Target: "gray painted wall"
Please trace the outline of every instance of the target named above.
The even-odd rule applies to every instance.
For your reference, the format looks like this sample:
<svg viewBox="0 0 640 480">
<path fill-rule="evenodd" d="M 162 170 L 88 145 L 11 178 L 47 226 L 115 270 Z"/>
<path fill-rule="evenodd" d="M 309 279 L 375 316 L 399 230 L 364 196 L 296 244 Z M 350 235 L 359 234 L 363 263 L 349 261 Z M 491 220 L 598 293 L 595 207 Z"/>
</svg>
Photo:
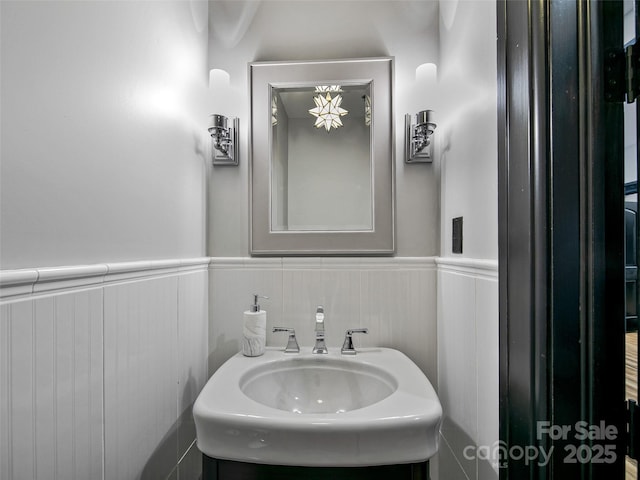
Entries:
<svg viewBox="0 0 640 480">
<path fill-rule="evenodd" d="M 217 1 L 210 3 L 209 21 L 210 31 L 209 68 L 225 69 L 230 75 L 230 87 L 209 91 L 208 104 L 215 112 L 240 117 L 241 155 L 239 168 L 210 168 L 209 229 L 208 255 L 219 257 L 240 257 L 248 255 L 248 133 L 249 117 L 247 64 L 252 61 L 350 58 L 395 55 L 395 71 L 397 250 L 398 256 L 422 256 L 437 255 L 439 251 L 439 171 L 438 162 L 431 165 L 404 165 L 404 115 L 428 108 L 429 95 L 420 94 L 415 79 L 417 66 L 427 62 L 438 63 L 438 3 L 434 1 L 354 1 L 342 2 L 310 0 L 302 2 L 286 1 L 247 2 L 241 1 Z"/>
<path fill-rule="evenodd" d="M 455 217 L 463 216 L 464 234 L 463 257 L 498 260 L 497 155 L 497 89 L 496 8 L 494 2 L 451 1 L 442 3 L 440 33 L 440 62 L 438 72 L 438 97 L 435 105 L 439 113 L 438 138 L 441 157 L 441 256 L 451 256 L 451 220 Z"/>
<path fill-rule="evenodd" d="M 205 252 L 206 169 L 205 164 L 207 108 L 202 102 L 207 90 L 207 3 L 192 1 L 135 2 L 1 1 L 0 5 L 1 27 L 1 48 L 0 253 L 0 269 L 202 256 Z"/>
</svg>

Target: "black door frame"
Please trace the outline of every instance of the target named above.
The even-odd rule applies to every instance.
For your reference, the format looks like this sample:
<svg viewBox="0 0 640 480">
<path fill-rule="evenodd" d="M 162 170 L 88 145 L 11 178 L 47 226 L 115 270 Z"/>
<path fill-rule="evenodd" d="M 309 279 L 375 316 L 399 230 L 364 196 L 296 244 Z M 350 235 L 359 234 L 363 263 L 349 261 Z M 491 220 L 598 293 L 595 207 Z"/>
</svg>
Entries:
<svg viewBox="0 0 640 480">
<path fill-rule="evenodd" d="M 500 470 L 500 479 L 553 478 L 624 478 L 624 237 L 622 105 L 604 102 L 604 63 L 609 47 L 622 45 L 621 28 L 606 28 L 610 21 L 622 20 L 622 2 L 618 0 L 498 0 L 498 108 L 500 355 L 500 438 L 505 448 L 506 466 Z M 617 458 L 614 463 L 566 462 L 572 449 L 584 444 L 583 453 L 595 454 L 597 444 L 612 444 Z M 575 425 L 581 420 L 590 426 L 604 423 L 617 429 L 617 439 L 591 442 L 577 440 Z M 530 447 L 554 451 L 549 464 L 512 458 L 511 447 Z M 562 439 L 537 430 L 540 424 L 571 428 Z"/>
</svg>

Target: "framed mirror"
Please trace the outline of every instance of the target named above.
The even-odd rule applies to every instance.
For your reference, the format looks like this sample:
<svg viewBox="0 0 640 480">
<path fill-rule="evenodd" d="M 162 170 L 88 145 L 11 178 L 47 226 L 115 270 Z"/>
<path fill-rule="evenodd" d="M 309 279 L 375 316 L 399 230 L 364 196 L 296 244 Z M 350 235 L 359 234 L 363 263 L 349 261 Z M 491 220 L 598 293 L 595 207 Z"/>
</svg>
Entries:
<svg viewBox="0 0 640 480">
<path fill-rule="evenodd" d="M 255 62 L 249 64 L 251 99 L 250 171 L 251 183 L 251 255 L 390 255 L 394 253 L 394 206 L 393 57 L 365 59 L 293 62 Z"/>
</svg>

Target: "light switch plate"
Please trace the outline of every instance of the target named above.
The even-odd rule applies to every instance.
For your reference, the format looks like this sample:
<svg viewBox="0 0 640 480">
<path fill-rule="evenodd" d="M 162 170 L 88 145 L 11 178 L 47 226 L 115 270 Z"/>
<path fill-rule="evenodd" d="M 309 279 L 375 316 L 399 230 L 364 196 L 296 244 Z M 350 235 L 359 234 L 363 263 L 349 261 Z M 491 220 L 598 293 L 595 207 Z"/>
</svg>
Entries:
<svg viewBox="0 0 640 480">
<path fill-rule="evenodd" d="M 457 254 L 463 254 L 463 217 L 457 217 L 452 219 L 452 253 Z"/>
</svg>

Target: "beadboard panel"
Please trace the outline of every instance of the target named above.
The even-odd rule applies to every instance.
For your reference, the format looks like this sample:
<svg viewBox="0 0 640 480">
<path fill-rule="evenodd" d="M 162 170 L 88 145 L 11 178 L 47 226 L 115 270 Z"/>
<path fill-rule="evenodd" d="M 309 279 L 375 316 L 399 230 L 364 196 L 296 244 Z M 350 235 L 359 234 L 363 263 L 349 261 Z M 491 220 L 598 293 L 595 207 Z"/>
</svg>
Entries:
<svg viewBox="0 0 640 480">
<path fill-rule="evenodd" d="M 477 383 L 475 305 L 475 278 L 465 275 L 458 275 L 440 271 L 438 275 L 438 391 L 443 410 L 443 423 L 441 432 L 470 479 L 476 479 L 476 463 L 465 459 L 461 453 L 466 446 L 474 444 L 477 437 Z"/>
<path fill-rule="evenodd" d="M 343 344 L 345 329 L 359 326 L 368 321 L 361 319 L 360 308 L 360 274 L 359 270 L 325 269 L 289 269 L 285 267 L 283 271 L 283 280 L 282 295 L 284 308 L 282 321 L 284 325 L 295 328 L 300 345 L 313 347 L 315 340 L 315 319 L 316 307 L 320 305 L 324 306 L 325 324 L 325 335 L 327 348 L 339 349 Z M 355 335 L 354 342 L 356 346 L 363 344 L 359 337 L 367 335 Z M 286 338 L 280 336 L 279 342 L 286 345 Z"/>
<path fill-rule="evenodd" d="M 411 358 L 424 372 L 437 389 L 437 343 L 436 320 L 436 271 L 432 268 L 402 268 L 389 271 L 385 270 L 364 270 L 361 274 L 361 306 L 362 326 L 369 327 L 369 334 L 360 339 L 362 345 L 373 346 L 379 345 L 398 349 Z"/>
<path fill-rule="evenodd" d="M 188 259 L 179 261 L 141 262 L 109 265 L 111 273 L 96 285 L 96 275 L 86 275 L 87 268 L 63 267 L 43 283 L 46 293 L 37 293 L 38 278 L 16 272 L 4 277 L 4 287 L 14 292 L 27 279 L 34 282 L 29 291 L 6 297 L 0 303 L 0 476 L 3 480 L 32 479 L 148 479 L 165 478 L 183 462 L 180 478 L 198 479 L 199 473 L 191 406 L 207 379 L 208 293 L 208 259 Z"/>
<path fill-rule="evenodd" d="M 105 327 L 104 332 L 105 366 L 105 469 L 110 478 L 126 479 L 139 478 L 144 474 L 147 478 L 165 478 L 178 462 L 177 445 L 163 445 L 163 437 L 171 431 L 178 417 L 177 406 L 178 391 L 177 344 L 176 340 L 178 332 L 177 278 L 173 276 L 141 282 L 134 282 L 106 287 L 104 295 Z M 163 449 L 162 455 L 153 455 L 158 447 Z M 153 456 L 157 460 L 153 465 L 146 462 Z"/>
<path fill-rule="evenodd" d="M 478 445 L 494 446 L 499 439 L 499 306 L 498 297 L 499 288 L 497 279 L 492 281 L 488 280 L 480 280 L 476 282 L 476 343 L 478 378 Z M 478 461 L 478 478 L 484 480 L 498 480 L 498 459 L 493 459 L 492 463 L 485 461 Z"/>
<path fill-rule="evenodd" d="M 2 479 L 65 479 L 102 478 L 102 357 L 102 292 L 98 288 L 79 292 L 16 302 L 2 305 L 0 312 L 0 343 L 2 352 L 0 372 L 2 384 L 0 415 Z"/>
<path fill-rule="evenodd" d="M 441 433 L 448 448 L 447 455 L 439 455 L 439 469 L 441 474 L 464 476 L 470 479 L 494 480 L 498 478 L 497 465 L 484 461 L 465 458 L 464 449 L 468 446 L 484 446 L 493 448 L 498 440 L 499 371 L 498 354 L 498 291 L 497 262 L 468 259 L 438 259 L 437 291 L 438 343 L 438 394 L 443 407 L 443 424 Z"/>
<path fill-rule="evenodd" d="M 267 311 L 267 345 L 286 345 L 286 338 L 279 334 L 273 335 L 271 331 L 273 326 L 285 325 L 282 315 L 282 269 L 277 266 L 262 268 L 263 262 L 258 264 L 227 264 L 210 268 L 209 339 L 209 374 L 213 374 L 225 361 L 241 349 L 243 318 L 243 312 L 248 310 L 253 300 L 252 293 L 268 296 L 268 300 L 260 299 L 261 307 Z"/>
<path fill-rule="evenodd" d="M 294 327 L 301 348 L 311 348 L 314 341 L 315 310 L 317 305 L 324 305 L 327 346 L 331 349 L 341 348 L 347 328 L 369 327 L 369 334 L 356 336 L 354 342 L 358 346 L 386 346 L 399 349 L 412 358 L 436 386 L 437 370 L 435 285 L 436 277 L 434 258 L 288 258 L 256 259 L 242 258 L 213 258 L 210 267 L 210 307 L 209 370 L 212 374 L 225 360 L 239 351 L 242 332 L 242 312 L 247 310 L 254 292 L 269 296 L 270 300 L 261 300 L 261 307 L 267 311 L 267 345 L 284 347 L 287 339 L 283 334 L 271 334 L 272 326 Z"/>
<path fill-rule="evenodd" d="M 12 471 L 12 449 L 10 443 L 11 439 L 12 419 L 10 414 L 9 391 L 9 386 L 11 382 L 11 371 L 10 367 L 11 361 L 11 343 L 9 338 L 10 326 L 10 311 L 11 309 L 9 305 L 0 305 L 0 478 L 5 479 L 9 479 Z"/>
<path fill-rule="evenodd" d="M 199 271 L 194 273 L 179 275 L 178 280 L 178 410 L 179 417 L 178 430 L 178 458 L 182 457 L 189 449 L 196 439 L 195 424 L 191 413 L 193 404 L 208 379 L 207 370 L 208 336 L 208 271 Z"/>
</svg>

